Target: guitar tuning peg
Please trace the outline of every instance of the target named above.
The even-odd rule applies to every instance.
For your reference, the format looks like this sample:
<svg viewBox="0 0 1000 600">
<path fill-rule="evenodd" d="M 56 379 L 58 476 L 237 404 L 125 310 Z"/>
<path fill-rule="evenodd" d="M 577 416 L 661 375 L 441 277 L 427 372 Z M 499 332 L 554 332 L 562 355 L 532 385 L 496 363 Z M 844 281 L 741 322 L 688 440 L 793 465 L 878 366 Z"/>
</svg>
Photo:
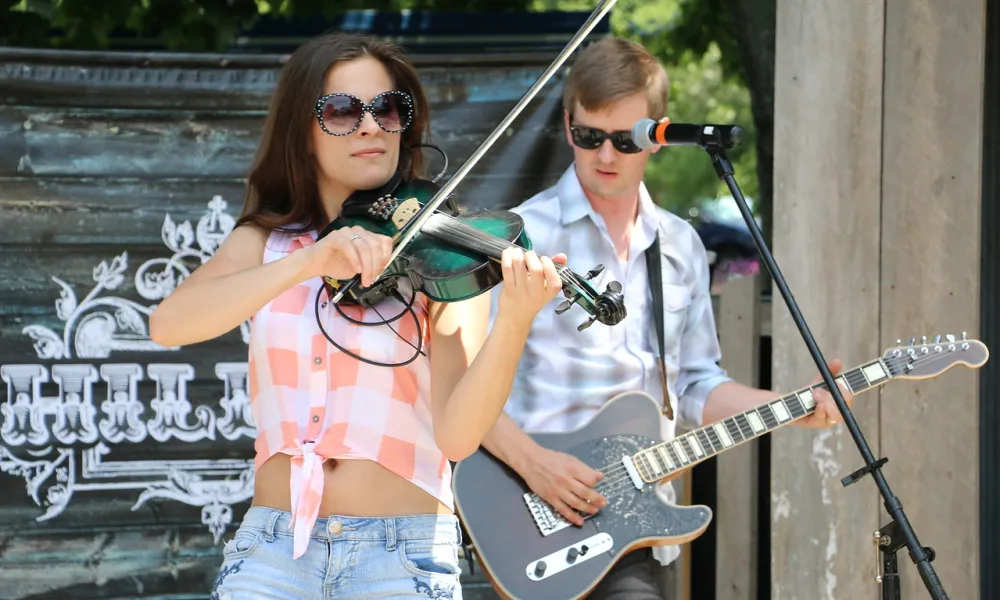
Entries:
<svg viewBox="0 0 1000 600">
<path fill-rule="evenodd" d="M 896 341 L 896 345 L 901 346 L 903 344 L 902 339 L 897 339 Z"/>
<path fill-rule="evenodd" d="M 956 339 L 954 335 L 950 334 L 945 335 L 947 342 L 951 343 L 955 342 Z"/>
<path fill-rule="evenodd" d="M 935 344 L 939 344 L 941 341 L 942 337 L 941 335 L 937 335 L 935 338 L 934 342 Z"/>
<path fill-rule="evenodd" d="M 585 279 L 590 280 L 597 276 L 604 270 L 604 264 L 599 264 L 588 272 L 585 276 Z"/>
<path fill-rule="evenodd" d="M 916 338 L 915 337 L 911 337 L 911 339 L 909 343 L 909 346 L 913 347 L 916 342 Z"/>
<path fill-rule="evenodd" d="M 962 334 L 962 341 L 967 341 L 967 332 L 963 331 Z"/>
<path fill-rule="evenodd" d="M 926 345 L 927 341 L 927 336 L 921 336 L 921 343 L 922 345 Z"/>
</svg>

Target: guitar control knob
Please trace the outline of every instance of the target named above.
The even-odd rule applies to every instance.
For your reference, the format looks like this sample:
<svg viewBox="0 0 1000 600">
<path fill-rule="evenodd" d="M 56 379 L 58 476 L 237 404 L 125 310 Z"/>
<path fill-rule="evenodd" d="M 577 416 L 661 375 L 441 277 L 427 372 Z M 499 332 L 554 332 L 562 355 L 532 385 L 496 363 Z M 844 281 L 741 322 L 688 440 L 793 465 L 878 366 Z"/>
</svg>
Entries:
<svg viewBox="0 0 1000 600">
<path fill-rule="evenodd" d="M 570 563 L 576 562 L 575 561 L 580 552 L 575 547 L 571 547 L 568 551 L 567 556 L 567 562 Z"/>
<path fill-rule="evenodd" d="M 543 561 L 539 561 L 536 565 L 535 571 L 535 575 L 539 577 L 543 575 L 546 569 L 546 563 Z"/>
<path fill-rule="evenodd" d="M 588 548 L 586 545 L 582 545 L 580 549 L 580 553 L 581 555 L 585 555 L 587 553 L 588 549 Z"/>
</svg>

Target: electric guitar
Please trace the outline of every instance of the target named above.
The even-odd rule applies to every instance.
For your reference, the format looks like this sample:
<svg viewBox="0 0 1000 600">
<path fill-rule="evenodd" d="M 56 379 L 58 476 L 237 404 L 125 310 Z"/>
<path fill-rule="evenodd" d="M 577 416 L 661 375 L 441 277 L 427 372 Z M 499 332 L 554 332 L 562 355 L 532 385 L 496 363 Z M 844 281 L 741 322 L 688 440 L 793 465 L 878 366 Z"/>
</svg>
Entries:
<svg viewBox="0 0 1000 600">
<path fill-rule="evenodd" d="M 482 448 L 456 465 L 453 480 L 456 508 L 485 574 L 501 597 L 523 600 L 574 600 L 587 595 L 626 553 L 647 546 L 684 544 L 703 534 L 713 515 L 707 505 L 681 506 L 665 504 L 653 491 L 657 482 L 720 453 L 800 419 L 815 410 L 812 390 L 827 387 L 822 381 L 752 409 L 663 442 L 659 436 L 660 410 L 654 398 L 642 392 L 627 392 L 612 398 L 587 424 L 572 432 L 530 435 L 540 445 L 572 455 L 605 475 L 596 487 L 609 503 L 594 515 L 584 515 L 583 527 L 573 525 L 531 491 L 514 471 Z M 925 379 L 935 377 L 959 364 L 978 369 L 989 359 L 987 346 L 963 334 L 960 340 L 950 335 L 925 344 L 891 347 L 879 358 L 836 376 L 835 380 L 856 395 L 895 379 Z"/>
</svg>

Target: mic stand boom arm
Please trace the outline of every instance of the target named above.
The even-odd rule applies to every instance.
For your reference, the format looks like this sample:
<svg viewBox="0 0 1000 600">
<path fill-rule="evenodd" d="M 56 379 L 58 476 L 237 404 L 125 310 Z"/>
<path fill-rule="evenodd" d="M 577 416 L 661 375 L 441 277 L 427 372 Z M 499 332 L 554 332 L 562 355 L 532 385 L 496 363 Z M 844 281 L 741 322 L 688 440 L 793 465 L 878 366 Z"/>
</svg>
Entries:
<svg viewBox="0 0 1000 600">
<path fill-rule="evenodd" d="M 895 551 L 906 545 L 932 598 L 939 600 L 946 600 L 948 597 L 931 563 L 934 557 L 934 549 L 921 546 L 903 510 L 902 503 L 891 490 L 881 470 L 888 459 L 884 457 L 876 460 L 842 395 L 789 289 L 735 180 L 733 167 L 726 154 L 724 141 L 716 130 L 715 136 L 708 135 L 703 138 L 701 145 L 709 155 L 719 177 L 725 181 L 754 239 L 756 246 L 796 325 L 865 462 L 865 466 L 841 480 L 844 486 L 854 483 L 866 475 L 872 475 L 883 498 L 885 508 L 893 520 L 876 533 L 876 545 L 880 546 L 886 572 L 878 579 L 891 585 L 883 585 L 883 600 L 899 599 L 898 579 L 895 572 Z"/>
</svg>

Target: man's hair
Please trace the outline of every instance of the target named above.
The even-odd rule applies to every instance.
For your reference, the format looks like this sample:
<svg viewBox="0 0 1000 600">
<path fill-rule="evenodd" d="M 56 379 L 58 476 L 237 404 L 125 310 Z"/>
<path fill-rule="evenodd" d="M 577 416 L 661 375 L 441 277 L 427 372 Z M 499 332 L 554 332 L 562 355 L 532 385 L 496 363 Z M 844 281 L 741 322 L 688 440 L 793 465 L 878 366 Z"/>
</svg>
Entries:
<svg viewBox="0 0 1000 600">
<path fill-rule="evenodd" d="M 657 120 L 665 116 L 669 92 L 669 81 L 665 69 L 648 50 L 638 43 L 618 37 L 605 37 L 584 49 L 572 66 L 564 88 L 563 107 L 572 118 L 577 101 L 587 111 L 601 110 L 618 100 L 642 91 L 646 91 L 650 118 Z"/>
</svg>

